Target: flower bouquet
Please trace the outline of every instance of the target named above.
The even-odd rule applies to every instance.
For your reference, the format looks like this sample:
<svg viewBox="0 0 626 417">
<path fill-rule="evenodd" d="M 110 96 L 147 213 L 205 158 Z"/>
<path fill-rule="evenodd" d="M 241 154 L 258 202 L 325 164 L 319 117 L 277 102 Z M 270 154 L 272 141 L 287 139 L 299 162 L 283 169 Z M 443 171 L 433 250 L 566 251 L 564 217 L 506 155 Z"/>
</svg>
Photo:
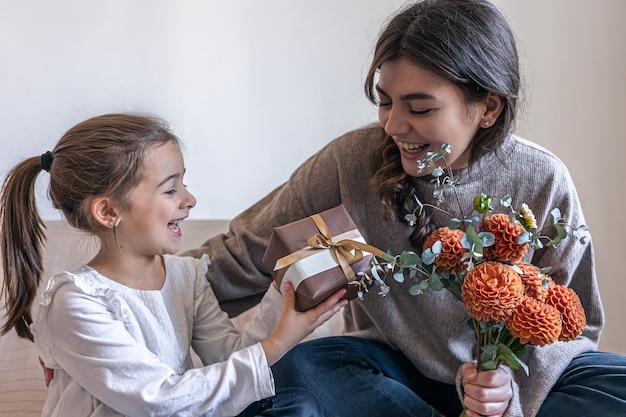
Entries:
<svg viewBox="0 0 626 417">
<path fill-rule="evenodd" d="M 390 277 L 399 282 L 412 281 L 409 292 L 414 295 L 422 294 L 426 289 L 437 290 L 447 289 L 462 302 L 469 316 L 468 322 L 478 341 L 477 371 L 495 370 L 502 362 L 514 370 L 521 368 L 528 374 L 528 368 L 520 358 L 528 344 L 540 346 L 573 339 L 581 334 L 586 324 L 585 313 L 578 297 L 572 289 L 555 283 L 549 276 L 550 267 L 542 269 L 521 261 L 531 245 L 535 249 L 556 245 L 570 235 L 584 242 L 586 226 L 571 227 L 558 209 L 552 209 L 553 225 L 556 232 L 552 238 L 535 231 L 537 223 L 531 209 L 524 203 L 518 211 L 512 209 L 510 196 L 499 198 L 500 205 L 509 213 L 493 213 L 494 197 L 482 193 L 473 200 L 474 212 L 459 219 L 452 216 L 448 225 L 434 230 L 425 240 L 421 254 L 409 251 L 372 258 L 369 268 L 356 283 L 365 292 L 372 283 L 379 285 L 381 296 L 390 291 L 385 282 Z M 435 196 L 441 202 L 444 198 L 444 190 L 453 190 L 458 180 L 454 178 L 450 169 L 434 168 L 433 175 L 436 183 Z M 421 162 L 421 169 L 427 165 L 433 167 L 436 161 L 443 159 L 452 148 L 445 144 L 439 152 L 427 154 Z M 428 207 L 416 199 L 417 209 L 405 218 L 411 226 L 416 222 L 418 212 Z M 440 209 L 429 204 L 430 209 Z"/>
</svg>

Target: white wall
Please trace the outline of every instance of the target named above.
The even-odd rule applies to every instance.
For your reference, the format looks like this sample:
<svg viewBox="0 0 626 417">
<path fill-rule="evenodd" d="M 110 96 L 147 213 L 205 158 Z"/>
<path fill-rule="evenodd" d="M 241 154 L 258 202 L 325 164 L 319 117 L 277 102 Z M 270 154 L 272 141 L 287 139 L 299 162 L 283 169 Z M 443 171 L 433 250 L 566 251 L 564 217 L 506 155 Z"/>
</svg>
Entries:
<svg viewBox="0 0 626 417">
<path fill-rule="evenodd" d="M 625 184 L 626 178 L 626 141 L 624 126 L 626 111 L 626 2 L 622 0 L 526 0 L 522 1 L 496 0 L 509 18 L 518 36 L 521 57 L 524 67 L 526 106 L 519 125 L 519 133 L 552 150 L 566 162 L 576 183 L 595 246 L 598 278 L 607 317 L 607 324 L 600 345 L 602 349 L 626 354 L 626 338 L 625 333 L 626 303 L 622 300 L 626 290 L 626 278 L 622 261 L 626 261 L 626 226 L 621 211 L 626 208 Z"/>
<path fill-rule="evenodd" d="M 100 113 L 116 111 L 140 111 L 160 114 L 179 129 L 187 148 L 188 186 L 200 198 L 192 219 L 229 219 L 285 180 L 296 166 L 335 136 L 375 119 L 375 112 L 362 93 L 363 77 L 378 30 L 390 12 L 402 5 L 402 0 L 322 0 L 311 2 L 284 0 L 195 1 L 191 0 L 111 0 L 104 2 L 80 0 L 24 1 L 0 0 L 0 144 L 0 174 L 21 158 L 40 154 L 51 148 L 61 134 L 74 123 Z M 520 118 L 519 133 L 551 149 L 567 163 L 577 184 L 597 251 L 598 272 L 608 321 L 601 348 L 626 353 L 622 321 L 626 315 L 626 304 L 620 300 L 626 289 L 620 261 L 626 257 L 626 230 L 620 211 L 626 204 L 624 193 L 626 142 L 623 138 L 622 119 L 626 113 L 626 46 L 626 2 L 619 0 L 496 0 L 509 17 L 517 33 L 524 70 L 526 107 Z M 44 206 L 45 218 L 57 218 L 55 213 Z"/>
<path fill-rule="evenodd" d="M 230 218 L 285 180 L 296 166 L 336 135 L 373 120 L 374 111 L 362 92 L 362 77 L 382 20 L 402 2 L 398 0 L 324 0 L 312 2 L 285 0 L 196 1 L 192 0 L 127 0 L 87 1 L 83 0 L 25 1 L 0 0 L 0 125 L 2 129 L 0 161 L 3 176 L 8 166 L 23 158 L 50 150 L 64 131 L 77 122 L 97 114 L 116 111 L 139 111 L 160 114 L 179 129 L 187 148 L 188 185 L 199 197 L 199 204 L 192 212 L 192 218 Z M 57 217 L 57 213 L 44 207 L 44 217 Z"/>
</svg>

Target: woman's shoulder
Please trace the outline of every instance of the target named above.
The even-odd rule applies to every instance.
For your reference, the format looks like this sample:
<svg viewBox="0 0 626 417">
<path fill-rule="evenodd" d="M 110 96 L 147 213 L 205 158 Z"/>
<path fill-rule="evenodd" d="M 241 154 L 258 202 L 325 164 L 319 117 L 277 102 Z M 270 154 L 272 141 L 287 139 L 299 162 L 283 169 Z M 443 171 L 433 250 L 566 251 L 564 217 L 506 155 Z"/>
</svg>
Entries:
<svg viewBox="0 0 626 417">
<path fill-rule="evenodd" d="M 333 139 L 308 160 L 315 165 L 336 166 L 340 169 L 349 171 L 356 169 L 363 171 L 370 162 L 372 154 L 374 153 L 385 136 L 384 128 L 378 123 L 374 123 L 347 132 Z"/>
<path fill-rule="evenodd" d="M 560 158 L 553 152 L 538 143 L 517 135 L 510 135 L 507 139 L 515 144 L 515 152 L 522 155 L 527 155 L 527 157 L 533 158 L 541 160 L 551 161 L 558 164 L 563 164 Z"/>
<path fill-rule="evenodd" d="M 499 158 L 509 165 L 515 165 L 517 169 L 528 169 L 534 172 L 544 173 L 553 172 L 557 173 L 568 174 L 568 169 L 565 163 L 553 152 L 540 144 L 517 135 L 509 135 L 506 140 L 499 153 L 498 151 Z"/>
<path fill-rule="evenodd" d="M 366 146 L 370 145 L 377 146 L 386 135 L 384 130 L 380 123 L 375 122 L 344 133 L 330 142 L 329 146 L 344 146 L 347 144 L 357 144 L 361 146 Z"/>
</svg>

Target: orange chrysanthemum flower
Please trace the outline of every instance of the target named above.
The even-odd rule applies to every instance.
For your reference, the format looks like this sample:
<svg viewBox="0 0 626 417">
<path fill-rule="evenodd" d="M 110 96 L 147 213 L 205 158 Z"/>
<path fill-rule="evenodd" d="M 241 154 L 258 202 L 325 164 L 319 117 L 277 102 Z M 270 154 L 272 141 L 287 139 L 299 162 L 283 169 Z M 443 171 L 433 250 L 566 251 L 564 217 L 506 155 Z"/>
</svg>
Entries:
<svg viewBox="0 0 626 417">
<path fill-rule="evenodd" d="M 539 346 L 543 346 L 554 343 L 558 340 L 562 330 L 562 321 L 560 312 L 553 306 L 539 301 L 528 296 L 524 296 L 512 315 L 506 322 L 507 327 L 514 336 L 518 337 L 522 344 L 530 343 Z"/>
<path fill-rule="evenodd" d="M 512 222 L 507 214 L 492 214 L 483 220 L 483 227 L 485 231 L 493 234 L 495 238 L 494 245 L 483 249 L 486 259 L 505 261 L 513 263 L 519 263 L 528 250 L 528 242 L 521 245 L 518 242 L 518 238 L 525 230 L 521 224 Z"/>
<path fill-rule="evenodd" d="M 498 262 L 486 261 L 477 265 L 469 271 L 463 282 L 462 289 L 462 298 L 466 309 L 473 318 L 480 321 L 499 321 L 504 320 L 512 314 L 514 309 L 521 300 L 524 292 L 524 287 L 520 277 L 510 266 Z"/>
<path fill-rule="evenodd" d="M 462 256 L 466 250 L 462 247 L 461 240 L 464 235 L 463 231 L 458 229 L 452 230 L 447 227 L 441 227 L 430 234 L 425 240 L 423 248 L 424 250 L 432 247 L 435 242 L 442 241 L 442 251 L 435 259 L 434 264 L 439 268 L 445 271 L 450 272 L 460 271 L 465 269 L 467 265 L 467 260 L 461 261 Z"/>
<path fill-rule="evenodd" d="M 573 340 L 581 334 L 586 324 L 586 320 L 585 313 L 579 298 L 575 291 L 568 287 L 561 285 L 549 286 L 546 303 L 552 305 L 561 313 L 563 322 L 562 330 L 558 340 L 565 341 Z"/>
<path fill-rule="evenodd" d="M 522 270 L 522 274 L 520 274 L 525 290 L 525 295 L 529 296 L 544 303 L 547 296 L 547 289 L 543 287 L 544 276 L 540 274 L 540 269 L 532 264 L 524 263 L 520 263 L 516 265 Z"/>
</svg>

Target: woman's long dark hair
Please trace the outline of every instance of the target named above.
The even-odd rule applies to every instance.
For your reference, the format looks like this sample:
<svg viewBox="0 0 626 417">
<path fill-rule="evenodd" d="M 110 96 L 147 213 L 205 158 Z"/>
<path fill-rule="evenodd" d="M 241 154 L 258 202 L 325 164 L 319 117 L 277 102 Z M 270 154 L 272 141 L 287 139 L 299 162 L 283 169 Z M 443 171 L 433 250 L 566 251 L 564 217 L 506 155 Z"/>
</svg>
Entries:
<svg viewBox="0 0 626 417">
<path fill-rule="evenodd" d="M 490 92 L 503 98 L 504 107 L 500 115 L 491 127 L 479 130 L 472 141 L 470 151 L 470 162 L 476 159 L 480 154 L 497 148 L 514 127 L 520 84 L 519 62 L 515 39 L 507 20 L 499 10 L 487 0 L 425 0 L 411 5 L 392 18 L 379 37 L 365 83 L 365 94 L 374 104 L 378 103 L 375 87 L 378 72 L 384 62 L 403 58 L 450 81 L 462 91 L 468 105 L 483 100 Z M 379 194 L 392 215 L 402 219 L 416 208 L 415 197 L 419 193 L 412 178 L 402 168 L 399 150 L 391 138 L 387 135 L 381 142 L 376 154 L 374 164 L 377 170 L 372 179 L 372 186 Z M 425 210 L 421 213 L 410 242 L 415 248 L 420 248 L 426 236 L 435 228 Z"/>
</svg>

